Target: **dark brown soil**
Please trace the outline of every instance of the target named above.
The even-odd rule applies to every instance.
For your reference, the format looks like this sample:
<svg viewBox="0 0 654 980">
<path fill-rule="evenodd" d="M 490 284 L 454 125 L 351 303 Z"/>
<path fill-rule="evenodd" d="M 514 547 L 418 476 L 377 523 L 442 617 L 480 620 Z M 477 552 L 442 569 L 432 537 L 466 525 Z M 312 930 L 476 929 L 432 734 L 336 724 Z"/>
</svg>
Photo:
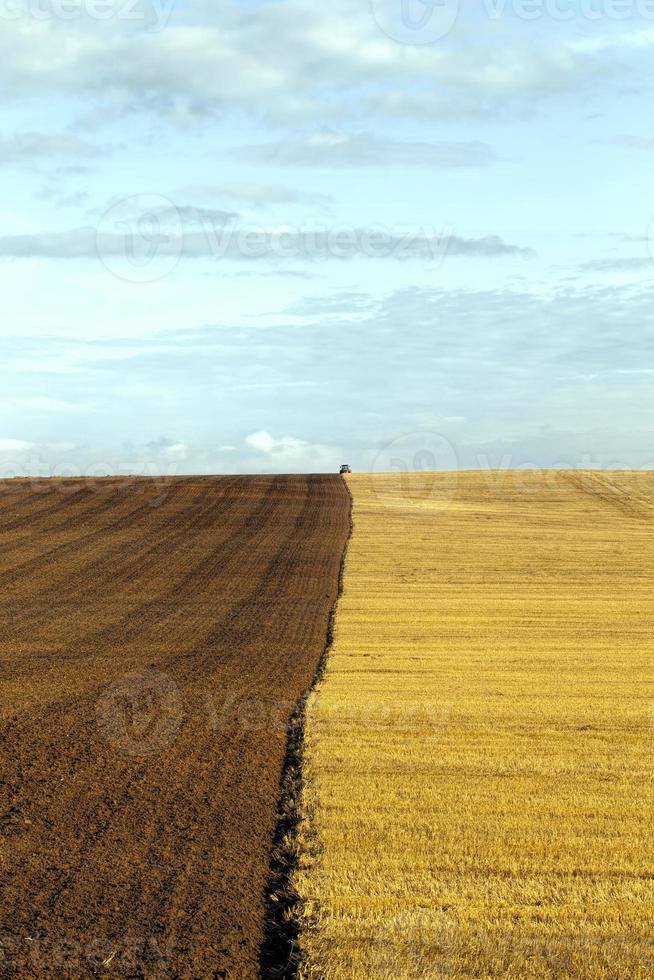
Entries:
<svg viewBox="0 0 654 980">
<path fill-rule="evenodd" d="M 150 480 L 4 483 L 0 499 L 0 976 L 61 977 L 112 975 L 255 978 L 264 923 L 267 879 L 289 716 L 311 682 L 325 644 L 329 613 L 337 594 L 340 561 L 349 530 L 349 495 L 339 476 L 179 478 L 157 488 Z"/>
</svg>

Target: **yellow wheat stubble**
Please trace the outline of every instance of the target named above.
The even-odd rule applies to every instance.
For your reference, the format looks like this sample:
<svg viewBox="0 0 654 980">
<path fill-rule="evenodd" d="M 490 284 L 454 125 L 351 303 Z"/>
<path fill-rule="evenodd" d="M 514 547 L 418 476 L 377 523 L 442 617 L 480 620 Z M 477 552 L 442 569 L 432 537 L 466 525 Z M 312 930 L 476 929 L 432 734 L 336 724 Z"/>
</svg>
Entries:
<svg viewBox="0 0 654 980">
<path fill-rule="evenodd" d="M 350 476 L 354 526 L 326 672 L 307 709 L 300 865 L 294 882 L 301 897 L 301 976 L 326 978 L 413 977 L 654 977 L 654 843 L 652 723 L 654 623 L 654 474 L 467 472 L 458 475 Z"/>
</svg>

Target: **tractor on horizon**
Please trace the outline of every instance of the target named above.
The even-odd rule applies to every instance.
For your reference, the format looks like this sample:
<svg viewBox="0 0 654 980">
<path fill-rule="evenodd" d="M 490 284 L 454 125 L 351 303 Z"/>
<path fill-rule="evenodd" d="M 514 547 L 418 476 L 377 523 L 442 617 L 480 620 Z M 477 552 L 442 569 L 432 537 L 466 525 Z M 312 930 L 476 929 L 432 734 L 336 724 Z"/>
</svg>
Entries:
<svg viewBox="0 0 654 980">
<path fill-rule="evenodd" d="M 352 472 L 351 468 L 349 464 L 342 464 L 340 468 L 340 475 L 349 474 Z"/>
</svg>

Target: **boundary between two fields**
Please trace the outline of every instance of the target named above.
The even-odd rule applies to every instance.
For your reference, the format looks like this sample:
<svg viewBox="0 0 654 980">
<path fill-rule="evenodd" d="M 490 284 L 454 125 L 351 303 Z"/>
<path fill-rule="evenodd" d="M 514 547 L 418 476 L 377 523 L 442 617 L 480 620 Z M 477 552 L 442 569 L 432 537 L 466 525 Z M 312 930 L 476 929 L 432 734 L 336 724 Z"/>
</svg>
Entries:
<svg viewBox="0 0 654 980">
<path fill-rule="evenodd" d="M 346 559 L 353 530 L 353 499 L 347 481 L 342 478 L 349 500 L 348 533 L 340 560 L 337 594 L 328 616 L 325 644 L 311 683 L 298 702 L 289 721 L 286 748 L 280 783 L 280 791 L 267 886 L 264 934 L 259 960 L 261 980 L 295 980 L 299 962 L 298 938 L 300 930 L 297 907 L 301 900 L 291 883 L 299 860 L 298 840 L 300 823 L 302 819 L 303 767 L 307 700 L 323 679 L 334 637 L 334 626 L 338 604 L 343 592 Z"/>
</svg>

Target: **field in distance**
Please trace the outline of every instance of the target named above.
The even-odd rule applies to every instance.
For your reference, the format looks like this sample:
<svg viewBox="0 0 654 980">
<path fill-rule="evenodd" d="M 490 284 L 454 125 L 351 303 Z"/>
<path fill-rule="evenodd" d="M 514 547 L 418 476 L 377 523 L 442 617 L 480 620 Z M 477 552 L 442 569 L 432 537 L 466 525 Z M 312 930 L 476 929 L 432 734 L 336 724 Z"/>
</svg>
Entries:
<svg viewBox="0 0 654 980">
<path fill-rule="evenodd" d="M 339 476 L 178 478 L 159 488 L 148 480 L 78 482 L 6 483 L 0 492 L 0 822 L 3 831 L 0 858 L 0 972 L 3 976 L 76 977 L 108 973 L 125 976 L 257 977 L 269 862 L 289 714 L 310 684 L 325 643 L 329 612 L 337 594 L 340 560 L 349 530 L 349 496 Z"/>
<path fill-rule="evenodd" d="M 306 730 L 301 864 L 294 880 L 302 898 L 300 976 L 333 980 L 373 978 L 644 978 L 654 976 L 654 846 L 652 746 L 654 655 L 654 474 L 622 473 L 471 473 L 350 476 L 354 523 L 326 675 L 309 702 Z"/>
</svg>

